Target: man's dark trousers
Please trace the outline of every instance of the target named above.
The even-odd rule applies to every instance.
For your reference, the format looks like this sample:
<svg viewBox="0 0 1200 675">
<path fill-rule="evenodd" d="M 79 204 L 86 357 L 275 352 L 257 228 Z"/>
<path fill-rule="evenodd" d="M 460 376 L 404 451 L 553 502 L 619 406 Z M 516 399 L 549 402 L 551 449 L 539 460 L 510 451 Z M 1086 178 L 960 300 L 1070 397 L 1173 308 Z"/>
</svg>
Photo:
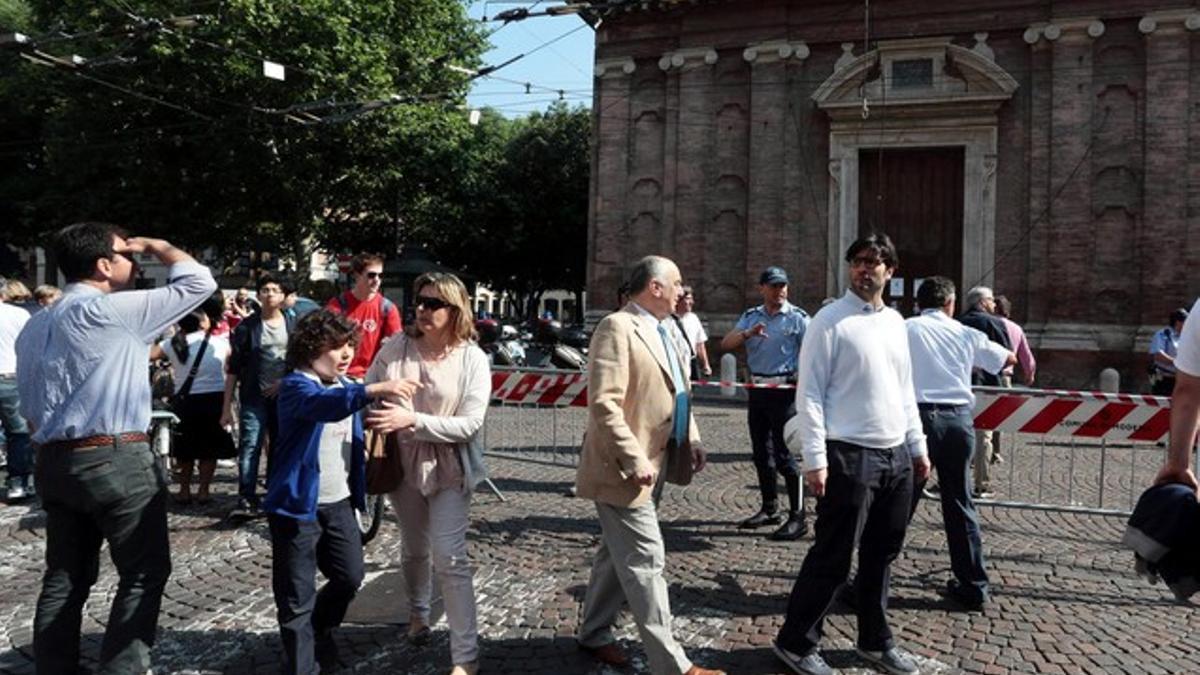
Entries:
<svg viewBox="0 0 1200 675">
<path fill-rule="evenodd" d="M 784 438 L 785 423 L 794 415 L 794 390 L 752 389 L 748 391 L 748 419 L 752 448 L 752 455 L 762 496 L 764 511 L 773 512 L 778 508 L 778 489 L 776 471 L 784 475 L 791 501 L 790 508 L 797 512 L 803 512 L 803 505 L 799 503 L 799 475 L 798 462 L 789 451 Z"/>
<path fill-rule="evenodd" d="M 895 646 L 885 615 L 890 581 L 890 566 L 901 550 L 906 532 L 913 495 L 912 459 L 904 446 L 887 449 L 873 449 L 836 441 L 827 441 L 828 472 L 825 494 L 817 500 L 814 542 L 806 556 L 790 595 L 784 624 L 777 639 L 779 646 L 797 654 L 806 654 L 818 645 L 823 633 L 823 621 L 837 590 L 848 578 L 855 546 L 859 545 L 859 566 L 855 585 L 858 611 L 858 647 L 870 651 L 884 651 Z"/>
<path fill-rule="evenodd" d="M 284 654 L 284 671 L 292 675 L 309 675 L 320 672 L 315 661 L 315 640 L 329 638 L 329 632 L 340 624 L 364 577 L 362 538 L 350 499 L 318 506 L 317 521 L 305 521 L 274 514 L 269 515 L 273 557 L 272 584 Z M 317 569 L 328 579 L 320 591 L 315 591 Z"/>
<path fill-rule="evenodd" d="M 931 460 L 938 473 L 941 506 L 953 573 L 963 592 L 970 595 L 972 600 L 986 600 L 989 592 L 989 581 L 985 570 L 978 517 L 971 495 L 972 459 L 974 454 L 975 434 L 972 411 L 969 406 L 956 406 L 920 404 L 920 414 Z M 914 505 L 920 497 L 919 490 L 914 496 Z"/>
<path fill-rule="evenodd" d="M 154 642 L 162 594 L 171 570 L 166 512 L 166 480 L 160 463 L 147 443 L 117 443 L 112 445 L 79 449 L 60 448 L 50 445 L 37 449 L 36 478 L 46 515 L 46 567 L 34 624 L 34 647 L 37 672 L 56 675 L 78 671 L 82 607 L 98 575 L 101 543 L 107 541 L 119 578 L 100 652 L 101 674 L 145 673 L 150 667 L 150 647 Z"/>
</svg>

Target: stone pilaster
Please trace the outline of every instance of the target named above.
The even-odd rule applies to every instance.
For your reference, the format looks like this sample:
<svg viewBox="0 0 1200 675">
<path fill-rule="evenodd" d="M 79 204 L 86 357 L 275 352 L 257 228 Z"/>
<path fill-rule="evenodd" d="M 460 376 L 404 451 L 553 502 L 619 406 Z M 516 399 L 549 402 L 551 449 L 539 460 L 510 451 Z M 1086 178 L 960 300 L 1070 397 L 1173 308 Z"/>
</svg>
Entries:
<svg viewBox="0 0 1200 675">
<path fill-rule="evenodd" d="M 658 65 L 667 75 L 667 90 L 677 96 L 678 104 L 670 124 L 677 130 L 672 182 L 665 189 L 674 196 L 664 207 L 670 214 L 674 248 L 680 260 L 687 263 L 683 273 L 686 282 L 700 289 L 704 287 L 707 267 L 705 237 L 707 218 L 707 168 L 710 163 L 713 144 L 712 103 L 714 83 L 713 68 L 720 58 L 714 49 L 700 48 L 668 52 L 660 58 Z"/>
<path fill-rule="evenodd" d="M 756 285 L 759 273 L 766 265 L 782 265 L 793 275 L 799 272 L 794 266 L 798 258 L 789 240 L 793 239 L 789 224 L 785 222 L 785 196 L 788 191 L 785 181 L 785 164 L 789 118 L 787 75 L 789 63 L 802 63 L 810 54 L 806 44 L 779 41 L 751 45 L 744 50 L 743 57 L 750 65 L 750 124 L 747 227 L 748 234 L 745 265 L 746 280 L 744 287 L 749 302 L 757 297 Z"/>
<path fill-rule="evenodd" d="M 1042 38 L 1040 25 L 1027 30 L 1023 36 L 1031 48 L 1029 88 L 1030 104 L 1028 166 L 1028 220 L 1024 225 L 1030 230 L 1025 242 L 1029 263 L 1027 283 L 1029 291 L 1025 300 L 1029 322 L 1044 323 L 1049 313 L 1050 257 L 1050 245 L 1048 231 L 1050 193 L 1051 124 L 1052 96 L 1051 43 Z"/>
<path fill-rule="evenodd" d="M 1144 199 L 1141 250 L 1144 267 L 1141 324 L 1163 323 L 1170 309 L 1190 303 L 1196 289 L 1188 287 L 1186 270 L 1195 262 L 1184 245 L 1162 245 L 1167 241 L 1187 242 L 1189 174 L 1184 168 L 1189 166 L 1189 124 L 1191 32 L 1200 29 L 1200 16 L 1193 10 L 1150 13 L 1139 21 L 1138 28 L 1145 37 L 1146 65 Z"/>
<path fill-rule="evenodd" d="M 589 263 L 588 280 L 591 307 L 608 309 L 616 304 L 618 288 L 631 261 L 627 257 L 627 239 L 625 232 L 628 170 L 631 75 L 636 71 L 636 63 L 630 58 L 597 61 L 594 72 L 596 77 L 594 103 L 596 112 L 594 120 L 597 149 L 593 159 L 589 216 L 591 223 L 588 258 Z"/>
<path fill-rule="evenodd" d="M 1050 133 L 1049 220 L 1043 224 L 1049 236 L 1049 250 L 1046 262 L 1047 291 L 1051 304 L 1047 309 L 1047 320 L 1091 321 L 1089 296 L 1094 247 L 1088 235 L 1092 228 L 1091 159 L 1088 153 L 1093 133 L 1093 107 L 1092 80 L 1094 40 L 1104 34 L 1105 24 L 1092 18 L 1054 20 L 1042 29 L 1042 36 L 1051 42 L 1052 94 L 1053 105 L 1050 116 Z"/>
</svg>

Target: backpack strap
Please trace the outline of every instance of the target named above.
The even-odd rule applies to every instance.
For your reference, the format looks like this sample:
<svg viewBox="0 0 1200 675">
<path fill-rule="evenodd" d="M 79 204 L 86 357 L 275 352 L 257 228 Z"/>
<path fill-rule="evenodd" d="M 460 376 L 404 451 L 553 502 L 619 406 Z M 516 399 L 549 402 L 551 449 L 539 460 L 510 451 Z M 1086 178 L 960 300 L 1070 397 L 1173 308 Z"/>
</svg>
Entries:
<svg viewBox="0 0 1200 675">
<path fill-rule="evenodd" d="M 345 299 L 345 292 L 339 293 L 336 297 L 341 313 L 344 315 L 348 312 L 348 305 Z"/>
</svg>

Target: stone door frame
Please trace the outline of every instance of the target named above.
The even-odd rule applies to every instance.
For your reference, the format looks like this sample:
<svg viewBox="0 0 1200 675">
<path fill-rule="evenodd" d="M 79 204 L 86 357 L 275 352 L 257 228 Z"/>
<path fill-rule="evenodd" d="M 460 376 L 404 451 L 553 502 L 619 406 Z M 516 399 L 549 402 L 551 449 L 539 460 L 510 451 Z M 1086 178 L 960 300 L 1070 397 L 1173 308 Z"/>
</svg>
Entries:
<svg viewBox="0 0 1200 675">
<path fill-rule="evenodd" d="M 994 52 L 986 45 L 987 33 L 977 33 L 975 46 L 970 49 L 954 45 L 949 37 L 922 38 L 879 42 L 877 49 L 855 57 L 852 43 L 843 44 L 844 53 L 831 75 L 811 97 L 830 117 L 828 235 L 827 259 L 838 262 L 827 271 L 827 295 L 838 296 L 847 280 L 844 253 L 859 235 L 859 150 L 866 149 L 960 147 L 964 149 L 964 181 L 962 237 L 962 271 L 964 283 L 994 285 L 996 177 L 998 133 L 997 109 L 1013 95 L 1018 83 L 994 61 Z M 905 85 L 899 77 L 893 77 L 893 64 L 924 58 L 932 63 L 930 82 L 914 87 Z"/>
<path fill-rule="evenodd" d="M 837 268 L 828 270 L 827 295 L 838 296 L 844 289 L 847 277 L 844 253 L 859 235 L 859 151 L 865 149 L 907 149 L 931 147 L 962 147 L 964 151 L 964 181 L 962 237 L 962 277 L 965 283 L 977 282 L 986 285 L 994 284 L 996 154 L 998 134 L 995 126 L 960 125 L 941 128 L 893 128 L 832 131 L 830 136 L 829 165 L 830 185 L 827 259 L 837 261 Z"/>
</svg>

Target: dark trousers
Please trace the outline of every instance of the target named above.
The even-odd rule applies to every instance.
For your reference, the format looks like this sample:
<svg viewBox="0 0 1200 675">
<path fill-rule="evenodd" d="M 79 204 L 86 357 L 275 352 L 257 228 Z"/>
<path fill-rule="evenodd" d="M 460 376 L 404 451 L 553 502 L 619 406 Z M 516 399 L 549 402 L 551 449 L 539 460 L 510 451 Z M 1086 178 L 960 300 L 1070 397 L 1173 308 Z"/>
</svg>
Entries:
<svg viewBox="0 0 1200 675">
<path fill-rule="evenodd" d="M 784 624 L 777 639 L 779 646 L 798 654 L 806 654 L 817 646 L 823 633 L 823 622 L 838 589 L 848 578 L 855 546 L 859 548 L 858 572 L 855 585 L 858 614 L 858 646 L 868 651 L 883 651 L 895 645 L 885 616 L 890 579 L 890 565 L 900 552 L 906 532 L 912 501 L 913 482 L 912 461 L 906 448 L 874 449 L 830 440 L 827 444 L 828 472 L 825 494 L 817 500 L 814 542 L 806 556 L 789 598 Z"/>
<path fill-rule="evenodd" d="M 364 577 L 362 538 L 350 499 L 318 506 L 317 521 L 307 521 L 271 514 L 269 520 L 272 543 L 272 585 L 284 654 L 284 671 L 289 674 L 308 675 L 319 672 L 315 659 L 315 641 L 329 639 L 329 632 L 340 624 Z M 327 578 L 326 584 L 316 592 L 317 569 Z"/>
<path fill-rule="evenodd" d="M 82 608 L 98 575 L 100 546 L 106 540 L 120 579 L 101 646 L 99 673 L 145 673 L 150 666 L 150 648 L 154 642 L 162 594 L 171 570 L 166 513 L 166 481 L 161 466 L 147 443 L 117 444 L 110 446 L 75 450 L 44 447 L 37 451 L 36 478 L 46 515 L 46 567 L 34 623 L 34 648 L 37 673 L 59 675 L 78 670 Z"/>
<path fill-rule="evenodd" d="M 1152 395 L 1159 396 L 1172 396 L 1176 380 L 1175 376 L 1169 377 L 1162 376 L 1153 382 L 1152 389 Z"/>
<path fill-rule="evenodd" d="M 799 473 L 797 460 L 791 455 L 784 439 L 784 428 L 786 423 L 794 414 L 794 392 L 789 390 L 752 389 L 748 391 L 748 420 L 752 449 L 752 455 L 765 511 L 775 512 L 778 504 L 777 472 L 784 475 L 791 491 L 791 483 L 795 481 L 797 495 L 792 495 L 798 502 Z M 794 503 L 790 507 L 797 512 L 802 510 L 802 505 Z"/>
<path fill-rule="evenodd" d="M 985 569 L 978 516 L 971 496 L 972 460 L 974 453 L 975 434 L 971 409 L 965 405 L 954 409 L 930 409 L 922 406 L 920 414 L 932 464 L 938 473 L 941 507 L 951 560 L 952 571 L 964 593 L 973 595 L 975 599 L 986 600 L 989 590 L 989 582 Z M 914 493 L 914 506 L 920 498 L 920 489 Z"/>
</svg>

